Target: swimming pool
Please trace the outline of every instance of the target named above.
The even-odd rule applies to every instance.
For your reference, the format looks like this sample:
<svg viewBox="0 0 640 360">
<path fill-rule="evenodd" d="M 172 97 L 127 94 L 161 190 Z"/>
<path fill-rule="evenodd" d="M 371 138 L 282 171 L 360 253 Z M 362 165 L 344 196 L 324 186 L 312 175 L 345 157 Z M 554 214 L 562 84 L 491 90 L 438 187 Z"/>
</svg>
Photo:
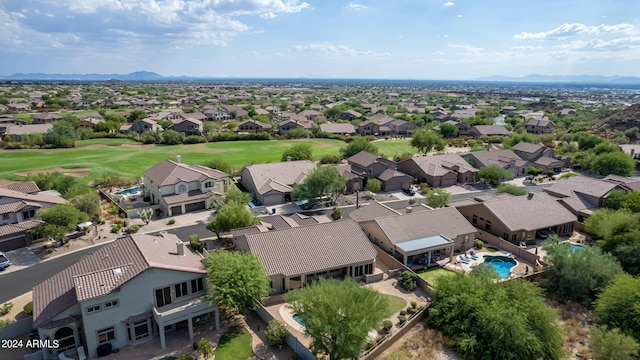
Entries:
<svg viewBox="0 0 640 360">
<path fill-rule="evenodd" d="M 140 187 L 135 187 L 133 188 L 127 189 L 119 192 L 116 194 L 121 195 L 130 195 L 138 193 L 141 191 Z"/>
<path fill-rule="evenodd" d="M 571 250 L 573 251 L 577 250 L 581 250 L 584 249 L 584 246 L 576 244 L 571 244 Z"/>
<path fill-rule="evenodd" d="M 295 314 L 294 313 L 293 318 L 297 323 L 303 327 L 306 327 L 306 325 L 302 320 L 299 315 Z"/>
<path fill-rule="evenodd" d="M 517 264 L 515 260 L 505 256 L 484 256 L 484 265 L 492 266 L 502 279 L 509 277 L 511 273 L 511 269 Z"/>
</svg>

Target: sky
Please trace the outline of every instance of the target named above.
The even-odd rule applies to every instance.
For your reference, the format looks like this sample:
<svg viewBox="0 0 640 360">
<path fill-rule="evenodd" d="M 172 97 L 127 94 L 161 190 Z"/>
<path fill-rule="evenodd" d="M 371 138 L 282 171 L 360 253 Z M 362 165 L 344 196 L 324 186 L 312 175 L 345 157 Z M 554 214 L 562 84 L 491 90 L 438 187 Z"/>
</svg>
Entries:
<svg viewBox="0 0 640 360">
<path fill-rule="evenodd" d="M 14 73 L 125 74 L 137 71 L 152 71 L 166 76 L 291 78 L 442 79 L 460 80 L 496 75 L 520 77 L 530 74 L 565 75 L 640 76 L 640 0 L 373 0 L 367 1 L 303 0 L 0 0 L 0 76 Z"/>
</svg>

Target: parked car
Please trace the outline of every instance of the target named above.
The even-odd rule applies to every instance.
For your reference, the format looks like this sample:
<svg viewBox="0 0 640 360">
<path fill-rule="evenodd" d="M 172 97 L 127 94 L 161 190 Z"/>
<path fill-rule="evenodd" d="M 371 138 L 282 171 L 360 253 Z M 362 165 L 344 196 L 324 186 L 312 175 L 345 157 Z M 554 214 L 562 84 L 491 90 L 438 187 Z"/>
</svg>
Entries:
<svg viewBox="0 0 640 360">
<path fill-rule="evenodd" d="M 537 232 L 537 236 L 542 239 L 547 239 L 549 236 L 554 235 L 555 235 L 555 232 L 550 230 L 538 230 Z"/>
<path fill-rule="evenodd" d="M 406 188 L 402 190 L 404 194 L 408 195 L 409 196 L 414 196 L 416 193 L 412 186 L 411 188 Z"/>
<path fill-rule="evenodd" d="M 11 263 L 10 261 L 3 252 L 0 251 L 0 271 L 2 271 L 4 270 L 11 265 Z"/>
</svg>

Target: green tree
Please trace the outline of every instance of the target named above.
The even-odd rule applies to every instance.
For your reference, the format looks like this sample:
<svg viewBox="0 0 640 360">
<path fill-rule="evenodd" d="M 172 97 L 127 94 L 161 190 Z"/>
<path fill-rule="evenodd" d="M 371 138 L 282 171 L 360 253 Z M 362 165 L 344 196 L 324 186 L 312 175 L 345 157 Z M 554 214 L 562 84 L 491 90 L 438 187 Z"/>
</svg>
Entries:
<svg viewBox="0 0 640 360">
<path fill-rule="evenodd" d="M 511 179 L 513 178 L 513 174 L 509 171 L 495 164 L 491 164 L 482 168 L 478 171 L 478 175 L 480 178 L 488 181 L 495 186 L 502 180 Z"/>
<path fill-rule="evenodd" d="M 235 201 L 231 201 L 223 205 L 216 215 L 207 225 L 207 229 L 213 231 L 219 239 L 221 233 L 226 232 L 232 229 L 246 227 L 253 225 L 259 221 L 247 208 L 246 205 Z"/>
<path fill-rule="evenodd" d="M 38 173 L 34 175 L 30 175 L 27 179 L 35 182 L 41 190 L 56 190 L 64 196 L 76 183 L 76 179 L 72 177 L 63 174 L 59 172 L 53 172 L 49 173 Z"/>
<path fill-rule="evenodd" d="M 607 285 L 614 277 L 623 272 L 620 264 L 611 254 L 603 253 L 596 247 L 585 247 L 578 250 L 565 243 L 557 244 L 552 241 L 547 241 L 543 247 L 547 253 L 545 261 L 551 265 L 540 278 L 540 285 L 551 294 L 562 300 L 574 300 L 589 306 L 595 299 L 597 293 Z"/>
<path fill-rule="evenodd" d="M 506 183 L 502 183 L 498 185 L 497 189 L 497 193 L 507 193 L 515 196 L 519 196 L 526 195 L 528 192 L 525 186 L 518 186 Z"/>
<path fill-rule="evenodd" d="M 293 160 L 291 161 L 300 160 L 312 160 L 312 148 L 310 144 L 305 142 L 300 142 L 302 143 L 297 143 L 292 146 L 284 151 L 282 155 L 281 161 Z"/>
<path fill-rule="evenodd" d="M 529 175 L 535 176 L 539 175 L 543 173 L 543 169 L 535 167 L 532 167 L 528 169 L 527 172 Z"/>
<path fill-rule="evenodd" d="M 340 149 L 340 152 L 343 159 L 346 159 L 362 151 L 366 151 L 374 154 L 378 154 L 378 150 L 375 145 L 365 138 L 361 137 L 354 137 L 352 141 L 348 143 L 346 147 Z"/>
<path fill-rule="evenodd" d="M 612 328 L 619 328 L 625 333 L 632 335 L 637 341 L 640 341 L 640 309 L 640 278 L 634 277 L 627 274 L 618 274 L 602 291 L 599 295 L 595 303 L 594 314 L 599 324 L 606 325 Z"/>
<path fill-rule="evenodd" d="M 624 270 L 633 275 L 640 275 L 640 259 L 637 255 L 640 251 L 640 213 L 633 213 L 628 209 L 622 209 L 617 211 L 613 211 L 608 209 L 602 209 L 593 213 L 589 218 L 585 220 L 585 230 L 596 238 L 600 247 L 605 251 L 610 253 L 616 257 L 620 262 Z"/>
<path fill-rule="evenodd" d="M 422 128 L 414 132 L 413 131 L 411 142 L 410 141 L 411 146 L 416 147 L 420 151 L 426 154 L 432 150 L 441 151 L 445 149 L 446 143 L 442 138 L 442 137 L 433 131 L 425 128 Z"/>
<path fill-rule="evenodd" d="M 228 309 L 232 309 L 239 313 L 244 314 L 255 307 L 256 299 L 260 301 L 268 296 L 270 289 L 270 280 L 257 256 L 248 252 L 242 252 L 219 250 L 211 252 L 203 261 L 208 271 L 208 279 L 210 286 L 210 290 L 208 294 L 209 299 Z"/>
<path fill-rule="evenodd" d="M 88 220 L 88 215 L 79 210 L 71 204 L 56 204 L 56 205 L 48 209 L 41 210 L 36 216 L 47 224 L 37 226 L 34 230 L 34 232 L 47 236 L 52 239 L 60 241 L 62 246 L 66 233 L 76 229 L 77 225 Z"/>
<path fill-rule="evenodd" d="M 304 128 L 300 126 L 295 128 L 288 131 L 287 134 L 288 137 L 293 139 L 310 138 L 313 134 L 311 130 Z"/>
<path fill-rule="evenodd" d="M 338 207 L 334 207 L 330 216 L 332 220 L 336 221 L 341 219 L 343 215 L 343 213 L 342 209 Z"/>
<path fill-rule="evenodd" d="M 616 210 L 622 208 L 624 203 L 627 198 L 628 191 L 617 189 L 610 192 L 606 199 L 605 203 L 605 207 L 609 209 Z"/>
<path fill-rule="evenodd" d="M 146 144 L 159 144 L 164 142 L 164 138 L 163 133 L 161 130 L 155 130 L 153 131 L 149 131 L 143 132 L 140 138 L 141 141 Z"/>
<path fill-rule="evenodd" d="M 181 144 L 184 142 L 185 138 L 185 134 L 183 133 L 172 130 L 165 130 L 163 134 L 164 143 L 168 145 L 172 145 Z"/>
<path fill-rule="evenodd" d="M 366 190 L 371 192 L 376 193 L 380 191 L 381 189 L 382 184 L 380 180 L 373 178 L 367 180 Z"/>
<path fill-rule="evenodd" d="M 100 196 L 94 192 L 84 194 L 71 198 L 70 203 L 83 213 L 87 214 L 90 219 L 95 220 L 99 217 L 100 213 Z"/>
<path fill-rule="evenodd" d="M 433 208 L 439 208 L 444 206 L 450 200 L 451 194 L 445 190 L 440 188 L 436 188 L 430 190 L 425 194 L 426 204 Z"/>
<path fill-rule="evenodd" d="M 459 130 L 457 126 L 453 124 L 447 123 L 442 123 L 440 126 L 440 134 L 445 138 L 454 138 L 458 136 Z"/>
<path fill-rule="evenodd" d="M 241 191 L 237 189 L 229 189 L 225 194 L 222 199 L 222 205 L 227 204 L 231 202 L 234 202 L 245 205 L 249 202 L 251 201 L 251 196 L 247 193 Z"/>
<path fill-rule="evenodd" d="M 342 281 L 335 279 L 322 278 L 303 288 L 291 291 L 285 294 L 285 299 L 292 311 L 300 317 L 305 326 L 305 333 L 310 336 L 312 340 L 311 349 L 315 354 L 324 353 L 328 355 L 330 360 L 357 358 L 364 348 L 369 331 L 377 327 L 386 316 L 389 301 L 379 293 L 348 278 Z"/>
<path fill-rule="evenodd" d="M 313 200 L 325 196 L 331 196 L 333 204 L 339 195 L 343 193 L 346 187 L 346 178 L 340 175 L 335 166 L 321 166 L 312 170 L 300 184 L 294 184 L 292 195 L 294 199 L 306 199 Z"/>
<path fill-rule="evenodd" d="M 204 163 L 203 166 L 204 166 L 221 171 L 227 174 L 231 174 L 231 165 L 221 158 L 214 158 Z"/>
<path fill-rule="evenodd" d="M 289 333 L 284 323 L 276 319 L 272 319 L 268 324 L 265 330 L 265 334 L 269 343 L 274 346 L 281 346 L 284 342 L 286 337 Z"/>
<path fill-rule="evenodd" d="M 153 209 L 151 208 L 146 208 L 148 209 L 144 209 L 137 211 L 137 214 L 142 221 L 146 224 L 147 224 L 151 221 L 153 214 Z"/>
<path fill-rule="evenodd" d="M 626 198 L 623 204 L 623 207 L 635 213 L 640 213 L 640 192 L 635 190 L 628 193 Z"/>
<path fill-rule="evenodd" d="M 497 274 L 487 266 L 475 267 L 470 274 L 457 273 L 445 282 L 439 282 L 432 295 L 433 302 L 429 309 L 428 323 L 446 336 L 450 338 L 454 349 L 466 359 L 561 359 L 563 355 L 562 349 L 563 341 L 556 312 L 546 304 L 541 289 L 529 282 L 521 279 L 514 279 L 507 282 L 497 282 Z"/>
<path fill-rule="evenodd" d="M 589 346 L 593 356 L 593 360 L 627 360 L 638 354 L 640 349 L 640 345 L 635 341 L 633 337 L 628 336 L 616 328 L 608 330 L 606 326 L 595 326 L 590 329 L 590 337 Z"/>
<path fill-rule="evenodd" d="M 596 156 L 591 165 L 591 170 L 595 171 L 604 176 L 612 174 L 623 176 L 630 176 L 634 173 L 635 167 L 635 161 L 628 155 L 623 152 L 613 152 L 611 153 L 605 153 Z"/>
</svg>

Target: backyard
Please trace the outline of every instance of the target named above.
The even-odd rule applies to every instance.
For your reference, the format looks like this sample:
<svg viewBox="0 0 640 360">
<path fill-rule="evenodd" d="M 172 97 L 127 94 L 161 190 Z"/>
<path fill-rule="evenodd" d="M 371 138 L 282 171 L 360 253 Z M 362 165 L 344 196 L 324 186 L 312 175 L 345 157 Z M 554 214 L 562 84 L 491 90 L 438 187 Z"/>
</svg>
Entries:
<svg viewBox="0 0 640 360">
<path fill-rule="evenodd" d="M 33 171 L 55 169 L 62 172 L 66 169 L 90 168 L 87 177 L 76 176 L 87 183 L 107 172 L 117 173 L 124 178 L 139 178 L 145 170 L 166 159 L 175 159 L 176 155 L 181 155 L 183 162 L 189 164 L 200 164 L 217 157 L 221 157 L 231 165 L 238 168 L 253 163 L 279 162 L 284 150 L 296 143 L 303 142 L 312 144 L 314 160 L 319 160 L 324 154 L 339 155 L 339 149 L 347 145 L 343 141 L 327 139 L 217 142 L 187 145 L 143 145 L 127 139 L 94 139 L 78 141 L 75 148 L 68 149 L 20 150 L 0 150 L 2 161 L 0 168 L 0 179 L 24 180 L 24 176 L 16 175 L 28 171 Z M 377 149 L 386 156 L 393 156 L 416 151 L 410 147 L 408 140 L 376 141 Z"/>
<path fill-rule="evenodd" d="M 420 277 L 427 281 L 430 286 L 436 288 L 439 280 L 445 279 L 452 276 L 456 274 L 455 272 L 444 268 L 439 267 L 435 267 L 418 273 Z"/>
<path fill-rule="evenodd" d="M 252 355 L 253 351 L 251 347 L 252 336 L 248 331 L 243 328 L 239 328 L 235 329 L 231 329 L 221 337 L 215 350 L 215 359 L 220 360 L 244 360 L 248 358 Z"/>
</svg>

